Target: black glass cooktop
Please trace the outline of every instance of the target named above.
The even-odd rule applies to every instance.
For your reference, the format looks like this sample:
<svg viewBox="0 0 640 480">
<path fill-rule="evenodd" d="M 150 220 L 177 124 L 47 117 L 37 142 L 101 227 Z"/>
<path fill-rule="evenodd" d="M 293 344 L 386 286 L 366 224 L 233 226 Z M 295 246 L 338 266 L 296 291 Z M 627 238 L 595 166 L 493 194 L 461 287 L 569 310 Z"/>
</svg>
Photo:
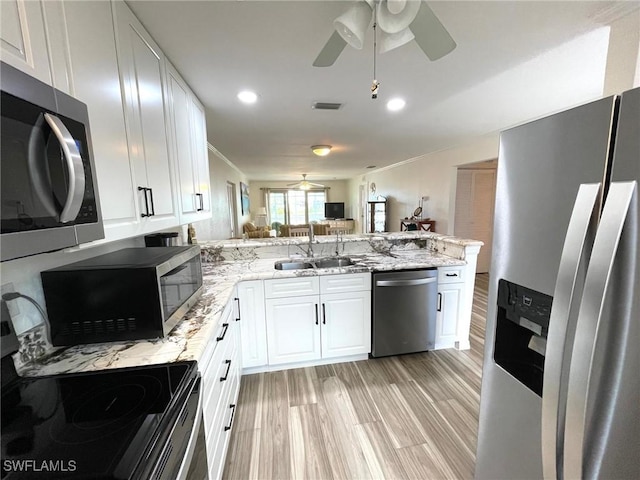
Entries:
<svg viewBox="0 0 640 480">
<path fill-rule="evenodd" d="M 196 374 L 195 361 L 171 364 L 34 378 L 19 378 L 2 389 L 1 420 L 2 452 L 2 479 L 126 479 L 135 478 L 135 472 L 140 470 L 140 463 L 162 431 L 162 427 L 179 407 L 176 402 Z"/>
</svg>

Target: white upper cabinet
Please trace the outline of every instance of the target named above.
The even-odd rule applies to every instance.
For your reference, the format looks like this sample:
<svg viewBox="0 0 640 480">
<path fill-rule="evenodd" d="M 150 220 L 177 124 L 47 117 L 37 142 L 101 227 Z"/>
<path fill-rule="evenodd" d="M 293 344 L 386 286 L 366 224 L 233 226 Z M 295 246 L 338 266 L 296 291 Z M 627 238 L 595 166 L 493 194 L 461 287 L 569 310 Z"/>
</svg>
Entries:
<svg viewBox="0 0 640 480">
<path fill-rule="evenodd" d="M 206 139 L 206 129 L 204 109 L 174 67 L 167 60 L 168 105 L 171 146 L 170 150 L 178 170 L 177 181 L 179 197 L 179 204 L 180 220 L 182 224 L 210 217 L 210 186 Z"/>
<path fill-rule="evenodd" d="M 26 73 L 52 86 L 51 70 L 49 60 L 47 40 L 45 30 L 42 2 L 23 0 L 0 0 L 0 44 L 1 60 Z"/>
<path fill-rule="evenodd" d="M 65 5 L 65 14 L 69 44 L 71 70 L 70 83 L 72 87 L 70 94 L 87 104 L 90 121 L 91 134 L 106 240 L 121 238 L 135 234 L 135 226 L 141 222 L 136 207 L 137 190 L 132 175 L 132 166 L 128 150 L 123 101 L 118 72 L 118 61 L 114 37 L 114 28 L 111 5 L 108 1 L 74 2 Z M 53 70 L 62 70 L 63 64 Z"/>
<path fill-rule="evenodd" d="M 105 235 L 101 243 L 132 237 L 210 217 L 210 188 L 204 108 L 175 69 L 169 65 L 162 51 L 123 1 L 0 0 L 0 52 L 1 60 L 87 104 Z"/>
<path fill-rule="evenodd" d="M 196 207 L 197 217 L 190 221 L 211 217 L 211 208 L 209 167 L 207 143 L 206 132 L 206 120 L 204 107 L 195 96 L 191 96 L 191 119 L 193 147 L 192 151 L 194 166 L 194 174 L 196 197 Z"/>
<path fill-rule="evenodd" d="M 140 233 L 178 225 L 177 205 L 172 180 L 174 173 L 168 150 L 168 140 L 165 110 L 165 60 L 162 52 L 124 2 L 114 2 L 114 8 L 118 57 L 125 104 L 125 117 L 129 142 L 129 153 L 132 159 L 136 185 L 138 210 L 142 219 Z"/>
</svg>

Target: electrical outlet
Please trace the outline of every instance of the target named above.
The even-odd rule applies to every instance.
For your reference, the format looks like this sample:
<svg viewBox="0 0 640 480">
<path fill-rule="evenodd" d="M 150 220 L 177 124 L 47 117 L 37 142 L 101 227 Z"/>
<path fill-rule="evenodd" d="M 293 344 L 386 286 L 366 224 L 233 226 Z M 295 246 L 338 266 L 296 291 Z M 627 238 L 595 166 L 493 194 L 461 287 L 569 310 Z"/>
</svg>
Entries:
<svg viewBox="0 0 640 480">
<path fill-rule="evenodd" d="M 9 311 L 10 317 L 14 318 L 21 313 L 18 305 L 18 302 L 14 301 L 8 301 L 6 303 Z M 1 295 L 8 293 L 16 292 L 13 283 L 6 283 L 1 286 Z"/>
</svg>

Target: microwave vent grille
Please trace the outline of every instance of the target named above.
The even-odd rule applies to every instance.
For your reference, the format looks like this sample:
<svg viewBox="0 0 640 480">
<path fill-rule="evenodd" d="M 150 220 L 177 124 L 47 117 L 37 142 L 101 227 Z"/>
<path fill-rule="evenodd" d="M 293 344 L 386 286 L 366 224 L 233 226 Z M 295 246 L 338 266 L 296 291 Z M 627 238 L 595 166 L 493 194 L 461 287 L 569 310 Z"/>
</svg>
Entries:
<svg viewBox="0 0 640 480">
<path fill-rule="evenodd" d="M 135 317 L 130 317 L 126 319 L 122 318 L 116 319 L 99 320 L 78 322 L 73 322 L 70 324 L 62 325 L 60 334 L 64 336 L 73 335 L 71 336 L 88 335 L 98 335 L 106 332 L 111 333 L 118 333 L 133 332 L 137 330 L 137 323 Z"/>
</svg>

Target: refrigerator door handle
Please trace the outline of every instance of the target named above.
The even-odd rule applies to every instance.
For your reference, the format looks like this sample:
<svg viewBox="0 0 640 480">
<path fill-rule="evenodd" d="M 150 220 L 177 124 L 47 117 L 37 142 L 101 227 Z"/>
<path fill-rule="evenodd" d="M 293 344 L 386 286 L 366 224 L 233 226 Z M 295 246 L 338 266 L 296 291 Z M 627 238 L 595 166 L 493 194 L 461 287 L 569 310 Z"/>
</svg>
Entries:
<svg viewBox="0 0 640 480">
<path fill-rule="evenodd" d="M 566 400 L 566 389 L 561 385 L 566 384 L 579 303 L 582 291 L 584 277 L 589 259 L 597 225 L 601 184 L 582 184 L 577 193 L 563 248 L 557 277 L 549 323 L 543 382 L 541 440 L 544 479 L 561 478 L 563 438 Z"/>
<path fill-rule="evenodd" d="M 621 359 L 627 342 L 634 342 L 638 339 L 627 339 L 625 333 L 629 328 L 630 322 L 637 321 L 624 307 L 625 298 L 611 299 L 610 294 L 620 295 L 620 290 L 635 290 L 632 265 L 627 264 L 637 246 L 638 238 L 637 212 L 638 206 L 637 181 L 611 183 L 594 243 L 591 260 L 587 271 L 574 343 L 568 383 L 566 422 L 566 431 L 564 441 L 564 478 L 583 478 L 598 476 L 599 454 L 603 450 L 601 443 L 605 442 L 615 408 L 616 386 L 620 381 L 623 364 Z M 587 426 L 587 414 L 597 407 L 599 421 Z M 614 315 L 611 305 L 618 309 Z"/>
</svg>

